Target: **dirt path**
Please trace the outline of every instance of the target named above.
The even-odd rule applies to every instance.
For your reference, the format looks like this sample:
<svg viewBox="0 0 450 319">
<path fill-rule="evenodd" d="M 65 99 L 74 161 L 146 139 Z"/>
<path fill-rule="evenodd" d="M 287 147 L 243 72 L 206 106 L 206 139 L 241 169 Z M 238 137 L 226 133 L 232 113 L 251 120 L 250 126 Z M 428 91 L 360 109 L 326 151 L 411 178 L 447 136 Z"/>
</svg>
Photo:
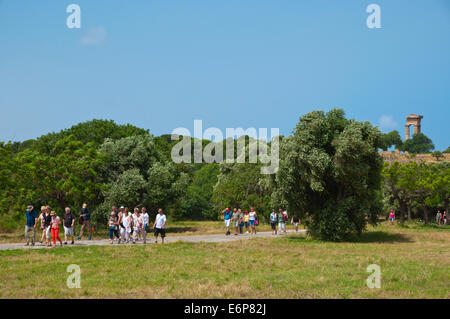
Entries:
<svg viewBox="0 0 450 319">
<path fill-rule="evenodd" d="M 168 235 L 165 239 L 165 243 L 171 243 L 179 241 L 192 242 L 226 242 L 240 240 L 244 240 L 257 237 L 280 237 L 284 235 L 274 235 L 270 232 L 260 232 L 255 235 L 246 234 L 240 235 L 233 235 L 226 236 L 223 234 L 201 235 L 177 236 L 172 236 Z M 8 243 L 0 244 L 0 250 L 23 249 L 39 249 L 46 248 L 45 244 L 40 244 L 38 241 L 35 246 L 24 246 L 24 243 Z M 91 241 L 85 240 L 75 240 L 75 244 L 73 245 L 68 244 L 67 247 L 93 246 L 96 245 L 111 245 L 109 238 L 108 239 L 92 240 Z M 147 244 L 154 244 L 155 242 L 152 233 L 148 233 Z M 298 231 L 298 233 L 304 233 L 307 231 L 303 229 Z M 143 241 L 138 241 L 136 245 L 142 245 Z M 294 234 L 294 231 L 288 231 L 287 234 Z M 161 243 L 161 239 L 158 237 L 158 243 Z M 117 245 L 116 241 L 113 245 Z"/>
</svg>

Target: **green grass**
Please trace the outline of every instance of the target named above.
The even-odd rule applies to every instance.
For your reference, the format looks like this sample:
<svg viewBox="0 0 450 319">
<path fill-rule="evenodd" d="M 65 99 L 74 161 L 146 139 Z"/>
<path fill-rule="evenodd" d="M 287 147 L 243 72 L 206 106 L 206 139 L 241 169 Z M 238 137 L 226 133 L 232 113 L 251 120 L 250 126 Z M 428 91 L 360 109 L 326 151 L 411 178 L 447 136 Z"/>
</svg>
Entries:
<svg viewBox="0 0 450 319">
<path fill-rule="evenodd" d="M 99 246 L 30 250 L 0 251 L 0 298 L 208 298 L 449 298 L 450 231 L 442 228 L 416 229 L 411 225 L 406 229 L 384 224 L 371 230 L 353 242 L 335 243 L 316 241 L 300 235 L 281 236 L 276 238 L 261 238 L 225 243 L 187 243 L 181 242 L 163 245 L 131 246 Z M 381 267 L 381 289 L 370 289 L 366 287 L 367 266 L 374 263 Z M 81 267 L 81 289 L 67 289 L 66 282 L 68 274 L 65 267 L 74 263 Z"/>
</svg>

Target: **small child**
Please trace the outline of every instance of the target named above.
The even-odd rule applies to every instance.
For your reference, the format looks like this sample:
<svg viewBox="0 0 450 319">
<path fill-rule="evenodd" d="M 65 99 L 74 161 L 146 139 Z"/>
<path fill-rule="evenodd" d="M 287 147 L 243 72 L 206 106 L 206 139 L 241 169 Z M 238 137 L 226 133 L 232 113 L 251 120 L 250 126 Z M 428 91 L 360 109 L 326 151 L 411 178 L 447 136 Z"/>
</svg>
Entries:
<svg viewBox="0 0 450 319">
<path fill-rule="evenodd" d="M 395 218 L 395 214 L 393 209 L 390 210 L 389 220 L 391 225 L 393 225 L 394 220 Z"/>
</svg>

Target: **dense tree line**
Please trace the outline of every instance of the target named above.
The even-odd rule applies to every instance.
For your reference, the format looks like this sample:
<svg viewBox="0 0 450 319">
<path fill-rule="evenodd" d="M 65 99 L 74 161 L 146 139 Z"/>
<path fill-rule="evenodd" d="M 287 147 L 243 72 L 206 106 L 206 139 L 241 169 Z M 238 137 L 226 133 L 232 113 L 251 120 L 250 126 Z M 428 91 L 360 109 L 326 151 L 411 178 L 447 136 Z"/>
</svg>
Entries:
<svg viewBox="0 0 450 319">
<path fill-rule="evenodd" d="M 274 209 L 283 208 L 302 217 L 313 235 L 327 240 L 343 240 L 354 234 L 360 234 L 368 223 L 376 223 L 378 217 L 384 214 L 388 206 L 399 208 L 401 220 L 420 209 L 426 222 L 435 206 L 448 207 L 449 165 L 445 162 L 430 165 L 417 163 L 384 165 L 378 151 L 394 146 L 399 149 L 406 149 L 397 131 L 383 134 L 368 122 L 347 119 L 342 110 L 336 109 L 329 112 L 314 111 L 301 117 L 291 136 L 279 138 L 279 168 L 276 174 L 261 175 L 262 162 L 248 163 L 249 153 L 254 144 L 265 143 L 245 136 L 233 141 L 234 158 L 245 157 L 245 163 L 174 163 L 171 158 L 172 147 L 181 140 L 172 141 L 171 135 L 153 136 L 146 130 L 129 125 L 119 125 L 111 121 L 97 120 L 81 123 L 65 130 L 22 142 L 0 143 L 0 213 L 21 216 L 25 206 L 31 202 L 36 208 L 47 203 L 61 213 L 66 205 L 76 210 L 86 201 L 93 212 L 93 220 L 99 224 L 104 223 L 112 205 L 144 206 L 151 212 L 163 206 L 170 217 L 176 219 L 217 220 L 225 207 L 240 207 L 247 210 L 253 207 L 263 219 Z M 434 147 L 430 139 L 417 134 L 410 141 L 408 149 L 417 152 L 430 152 Z M 201 140 L 202 147 L 217 150 L 210 140 Z M 191 138 L 191 157 L 193 153 L 195 140 Z M 221 147 L 226 155 L 225 142 Z M 243 144 L 245 152 L 238 152 Z"/>
</svg>

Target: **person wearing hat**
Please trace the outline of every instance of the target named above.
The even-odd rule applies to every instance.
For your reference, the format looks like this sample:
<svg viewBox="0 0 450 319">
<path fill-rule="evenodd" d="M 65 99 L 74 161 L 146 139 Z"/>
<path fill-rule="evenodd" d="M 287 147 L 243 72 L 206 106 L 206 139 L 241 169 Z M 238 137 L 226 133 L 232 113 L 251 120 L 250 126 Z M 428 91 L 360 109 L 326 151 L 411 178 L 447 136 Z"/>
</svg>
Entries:
<svg viewBox="0 0 450 319">
<path fill-rule="evenodd" d="M 25 246 L 27 246 L 30 244 L 29 235 L 30 231 L 32 234 L 32 238 L 31 245 L 34 246 L 35 244 L 35 230 L 38 219 L 38 217 L 37 213 L 34 209 L 33 206 L 29 205 L 26 210 L 26 217 L 25 236 L 26 242 Z"/>
<path fill-rule="evenodd" d="M 118 244 L 120 244 L 121 240 L 118 233 L 118 218 L 115 211 L 112 211 L 110 215 L 110 218 L 108 223 L 109 227 L 109 233 L 112 245 L 114 242 L 114 235 L 118 240 Z"/>
<path fill-rule="evenodd" d="M 59 233 L 59 226 L 61 223 L 59 216 L 57 216 L 55 211 L 52 211 L 51 214 L 51 232 L 53 243 L 53 247 L 56 247 L 56 238 L 60 243 L 62 247 L 63 245 L 61 238 L 60 240 Z"/>
<path fill-rule="evenodd" d="M 270 223 L 272 231 L 272 235 L 277 235 L 277 228 L 276 228 L 278 221 L 278 216 L 275 210 L 276 209 L 272 209 L 272 211 L 270 215 Z"/>
</svg>

